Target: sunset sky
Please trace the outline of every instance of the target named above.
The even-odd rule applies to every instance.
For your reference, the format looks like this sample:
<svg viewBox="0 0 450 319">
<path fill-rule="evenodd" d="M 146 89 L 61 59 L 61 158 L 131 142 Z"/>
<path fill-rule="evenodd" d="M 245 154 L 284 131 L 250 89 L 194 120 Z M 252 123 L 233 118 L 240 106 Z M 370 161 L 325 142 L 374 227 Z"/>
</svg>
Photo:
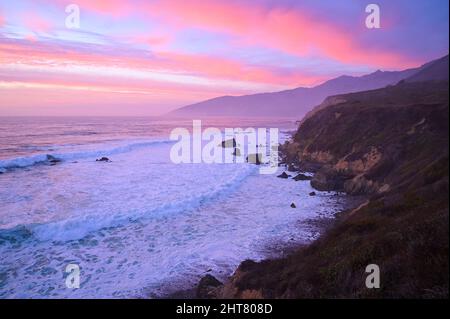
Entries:
<svg viewBox="0 0 450 319">
<path fill-rule="evenodd" d="M 365 7 L 372 1 L 352 0 L 341 1 L 331 0 L 250 0 L 246 1 L 226 0 L 166 0 L 144 1 L 106 0 L 32 0 L 0 0 L 0 115 L 157 115 L 187 104 L 222 95 L 238 95 L 316 85 L 330 78 L 344 74 L 359 75 L 378 70 L 395 70 L 414 67 L 448 53 L 448 0 L 396 0 L 376 1 L 381 10 L 381 29 L 368 29 L 365 25 Z M 80 7 L 80 29 L 68 29 L 65 25 L 66 16 L 65 7 L 72 3 Z"/>
</svg>

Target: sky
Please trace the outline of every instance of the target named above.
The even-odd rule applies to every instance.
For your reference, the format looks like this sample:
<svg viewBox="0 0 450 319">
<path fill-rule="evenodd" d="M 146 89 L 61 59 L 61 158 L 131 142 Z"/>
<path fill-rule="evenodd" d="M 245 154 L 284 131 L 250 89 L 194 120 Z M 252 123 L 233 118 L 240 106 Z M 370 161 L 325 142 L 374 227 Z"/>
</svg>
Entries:
<svg viewBox="0 0 450 319">
<path fill-rule="evenodd" d="M 448 54 L 449 39 L 449 0 L 338 0 L 141 0 L 13 0 L 0 0 L 0 116 L 43 115 L 72 116 L 95 115 L 160 115 L 179 107 L 206 99 L 224 95 L 237 95 L 284 90 L 301 86 L 310 87 L 342 74 L 357 76 L 379 70 L 398 70 L 414 67 Z M 367 28 L 365 7 L 371 3 L 377 3 L 380 9 L 380 28 Z M 72 12 L 65 9 L 72 4 L 79 8 L 79 26 L 66 23 Z"/>
</svg>

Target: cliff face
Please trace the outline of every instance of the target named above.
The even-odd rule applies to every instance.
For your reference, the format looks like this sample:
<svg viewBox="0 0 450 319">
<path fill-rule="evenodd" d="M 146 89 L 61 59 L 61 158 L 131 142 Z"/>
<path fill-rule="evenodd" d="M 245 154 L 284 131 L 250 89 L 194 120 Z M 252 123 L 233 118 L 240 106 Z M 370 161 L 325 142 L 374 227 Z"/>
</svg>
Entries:
<svg viewBox="0 0 450 319">
<path fill-rule="evenodd" d="M 324 107 L 320 109 L 311 117 L 305 120 L 299 128 L 294 138 L 295 147 L 285 145 L 285 160 L 294 163 L 299 167 L 308 170 L 312 169 L 317 171 L 312 181 L 312 186 L 319 190 L 338 190 L 353 194 L 374 194 L 386 192 L 395 187 L 404 187 L 417 177 L 418 173 L 449 152 L 445 145 L 448 141 L 447 127 L 448 107 L 448 93 L 447 82 L 424 82 L 422 83 L 404 83 L 382 89 L 338 96 L 327 99 L 324 103 Z"/>
<path fill-rule="evenodd" d="M 395 298 L 402 297 L 448 297 L 449 269 L 448 265 L 449 241 L 448 200 L 448 145 L 449 141 L 448 116 L 448 82 L 423 82 L 419 83 L 404 83 L 382 89 L 343 95 L 326 99 L 325 104 L 301 124 L 292 142 L 282 147 L 284 161 L 302 170 L 316 171 L 311 185 L 320 190 L 340 190 L 352 194 L 367 194 L 368 200 L 362 205 L 350 211 L 341 213 L 334 226 L 317 241 L 285 258 L 257 263 L 244 262 L 218 296 L 231 298 L 260 297 L 284 298 L 351 297 Z M 381 289 L 367 289 L 365 285 L 365 267 L 370 264 L 378 264 L 381 272 Z"/>
</svg>

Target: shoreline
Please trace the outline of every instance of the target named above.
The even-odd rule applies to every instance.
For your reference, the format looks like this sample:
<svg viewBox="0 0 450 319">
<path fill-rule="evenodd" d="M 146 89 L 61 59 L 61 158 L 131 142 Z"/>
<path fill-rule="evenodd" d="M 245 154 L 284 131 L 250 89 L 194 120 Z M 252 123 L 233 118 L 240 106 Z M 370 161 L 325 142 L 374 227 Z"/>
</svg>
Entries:
<svg viewBox="0 0 450 319">
<path fill-rule="evenodd" d="M 325 234 L 327 230 L 333 227 L 338 221 L 341 215 L 356 208 L 367 200 L 367 196 L 363 195 L 356 196 L 338 192 L 334 192 L 336 196 L 340 196 L 344 199 L 340 210 L 336 212 L 330 217 L 318 217 L 305 220 L 297 220 L 296 230 L 300 232 L 302 228 L 312 228 L 315 238 L 305 243 L 295 242 L 291 243 L 281 242 L 276 242 L 270 243 L 263 248 L 265 251 L 264 257 L 257 261 L 259 263 L 286 258 L 298 251 L 315 243 Z M 214 299 L 220 297 L 216 295 L 206 297 L 199 295 L 199 289 L 209 289 L 208 283 L 212 280 L 217 280 L 217 286 L 213 290 L 218 287 L 223 287 L 237 274 L 243 263 L 257 263 L 249 258 L 240 262 L 231 275 L 225 276 L 211 276 L 210 271 L 198 276 L 198 280 L 192 286 L 164 293 L 158 296 L 148 296 L 149 298 L 160 299 Z M 206 280 L 206 285 L 201 282 Z M 220 281 L 220 286 L 218 284 Z"/>
</svg>

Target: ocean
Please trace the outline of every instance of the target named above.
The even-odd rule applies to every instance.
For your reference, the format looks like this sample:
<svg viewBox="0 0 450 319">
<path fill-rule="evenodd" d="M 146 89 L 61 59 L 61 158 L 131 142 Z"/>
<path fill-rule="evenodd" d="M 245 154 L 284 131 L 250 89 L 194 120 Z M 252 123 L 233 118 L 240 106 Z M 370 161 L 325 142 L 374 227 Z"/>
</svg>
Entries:
<svg viewBox="0 0 450 319">
<path fill-rule="evenodd" d="M 0 118 L 0 298 L 134 298 L 159 297 L 171 292 L 192 287 L 207 273 L 223 280 L 245 259 L 257 260 L 282 254 L 286 247 L 309 242 L 317 237 L 320 229 L 310 221 L 331 217 L 344 206 L 345 198 L 330 192 L 316 192 L 317 196 L 308 196 L 312 189 L 308 182 L 277 178 L 277 174 L 265 175 L 259 174 L 258 166 L 246 163 L 212 164 L 173 164 L 169 155 L 174 142 L 169 139 L 170 131 L 176 127 L 192 128 L 192 121 L 157 118 L 101 118 L 25 117 L 21 118 Z M 281 139 L 287 139 L 296 126 L 295 121 L 283 119 L 227 119 L 203 120 L 203 127 L 278 127 Z M 80 265 L 80 289 L 66 287 L 67 264 Z M 111 162 L 95 161 L 105 155 Z M 59 159 L 56 163 L 48 162 L 49 158 Z M 286 169 L 280 166 L 279 174 Z M 296 208 L 289 207 L 294 201 Z"/>
</svg>

